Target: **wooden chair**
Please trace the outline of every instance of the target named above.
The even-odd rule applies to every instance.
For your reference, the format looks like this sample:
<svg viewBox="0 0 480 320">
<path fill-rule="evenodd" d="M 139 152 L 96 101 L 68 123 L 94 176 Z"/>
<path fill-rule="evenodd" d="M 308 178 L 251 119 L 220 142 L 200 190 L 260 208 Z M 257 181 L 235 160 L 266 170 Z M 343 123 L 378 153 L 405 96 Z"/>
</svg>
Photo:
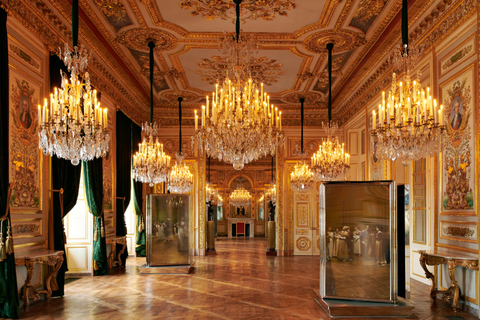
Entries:
<svg viewBox="0 0 480 320">
<path fill-rule="evenodd" d="M 237 236 L 241 235 L 245 236 L 245 222 L 239 221 L 236 224 L 236 236 L 239 237 Z"/>
</svg>

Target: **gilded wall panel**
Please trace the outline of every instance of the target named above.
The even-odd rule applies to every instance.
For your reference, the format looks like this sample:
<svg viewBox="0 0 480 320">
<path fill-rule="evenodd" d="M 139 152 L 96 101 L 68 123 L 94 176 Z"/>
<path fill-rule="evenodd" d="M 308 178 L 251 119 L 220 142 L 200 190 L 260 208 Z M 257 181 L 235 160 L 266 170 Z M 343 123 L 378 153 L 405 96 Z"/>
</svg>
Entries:
<svg viewBox="0 0 480 320">
<path fill-rule="evenodd" d="M 9 140 L 10 160 L 10 165 L 9 180 L 13 182 L 13 189 L 10 204 L 12 209 L 16 208 L 31 211 L 36 211 L 41 210 L 41 161 L 40 152 L 38 148 L 38 115 L 37 106 L 40 102 L 42 91 L 42 85 L 14 66 L 10 64 L 10 75 L 9 79 L 10 89 L 10 115 L 9 128 L 10 136 Z"/>
<path fill-rule="evenodd" d="M 447 141 L 446 146 L 443 152 L 442 187 L 442 202 L 441 209 L 445 212 L 451 212 L 466 211 L 474 213 L 475 207 L 474 203 L 475 183 L 475 168 L 473 164 L 475 139 L 474 132 L 475 127 L 474 120 L 475 107 L 474 84 L 474 65 L 459 73 L 440 85 L 441 101 L 445 108 L 445 123 L 447 127 Z"/>
</svg>

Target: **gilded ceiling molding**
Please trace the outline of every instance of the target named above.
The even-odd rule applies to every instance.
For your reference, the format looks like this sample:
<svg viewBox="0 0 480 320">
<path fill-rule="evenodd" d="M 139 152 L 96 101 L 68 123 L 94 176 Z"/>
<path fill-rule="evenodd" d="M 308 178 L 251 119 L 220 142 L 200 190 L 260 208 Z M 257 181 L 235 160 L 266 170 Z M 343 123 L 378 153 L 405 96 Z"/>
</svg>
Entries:
<svg viewBox="0 0 480 320">
<path fill-rule="evenodd" d="M 133 23 L 130 18 L 126 9 L 121 0 L 94 0 L 94 2 L 108 21 L 113 28 L 117 31 L 123 27 L 134 24 Z"/>
<path fill-rule="evenodd" d="M 317 54 L 326 53 L 326 45 L 329 43 L 334 43 L 336 53 L 353 50 L 358 48 L 366 43 L 364 36 L 360 34 L 354 32 L 350 30 L 328 30 L 324 31 L 320 31 L 307 37 L 303 43 L 304 49 L 310 52 Z"/>
<path fill-rule="evenodd" d="M 155 24 L 156 25 L 160 24 L 163 20 L 163 18 L 157 4 L 155 0 L 140 0 L 140 3 L 144 4 L 152 20 Z M 134 0 L 130 0 L 131 2 Z"/>
<path fill-rule="evenodd" d="M 247 65 L 248 73 L 246 77 L 239 79 L 243 82 L 247 82 L 249 76 L 255 83 L 263 83 L 266 85 L 271 85 L 277 82 L 279 77 L 287 74 L 282 69 L 282 64 L 278 63 L 276 59 L 269 59 L 266 57 L 263 56 L 259 57 L 251 57 Z M 228 75 L 229 67 L 229 58 L 223 56 L 214 56 L 208 59 L 206 58 L 202 59 L 198 66 L 199 67 L 195 72 L 201 76 L 202 80 L 212 85 L 218 83 L 222 83 L 226 80 L 227 76 L 232 76 L 232 74 Z"/>
<path fill-rule="evenodd" d="M 148 51 L 147 43 L 151 41 L 155 43 L 154 51 L 168 51 L 173 49 L 177 47 L 178 41 L 176 37 L 166 31 L 155 29 L 136 28 L 134 29 L 130 29 L 126 31 L 118 33 L 116 41 L 119 43 L 124 45 L 129 48 L 144 52 Z"/>
<path fill-rule="evenodd" d="M 345 21 L 348 14 L 355 1 L 353 0 L 347 0 L 337 21 L 335 25 L 334 29 L 341 29 L 344 22 Z M 369 0 L 367 0 L 370 2 L 373 2 Z"/>
<path fill-rule="evenodd" d="M 184 102 L 187 103 L 197 102 L 202 99 L 203 99 L 203 95 L 199 95 L 195 93 L 188 91 L 182 90 L 184 91 L 174 90 L 168 90 L 161 93 L 162 98 L 169 102 L 173 103 L 178 101 L 178 97 L 182 97 Z M 177 116 L 178 118 L 178 113 Z"/>
<path fill-rule="evenodd" d="M 305 103 L 308 105 L 312 105 L 316 104 L 321 101 L 323 97 L 320 93 L 314 92 L 294 92 L 284 96 L 282 100 L 289 103 L 299 104 L 299 99 L 303 97 L 304 99 L 305 97 Z M 283 107 L 282 105 L 282 109 L 283 111 Z"/>
<path fill-rule="evenodd" d="M 244 0 L 240 7 L 240 18 L 244 23 L 248 20 L 262 19 L 268 21 L 273 20 L 276 15 L 285 16 L 289 15 L 287 11 L 295 9 L 295 0 L 264 0 L 260 1 L 254 0 Z M 235 2 L 228 0 L 205 1 L 201 0 L 184 0 L 179 6 L 184 9 L 190 10 L 192 16 L 199 16 L 203 17 L 207 20 L 212 20 L 216 18 L 235 21 L 236 17 L 235 12 Z M 150 0 L 141 0 L 145 2 Z"/>
<path fill-rule="evenodd" d="M 323 28 L 327 27 L 333 15 L 334 11 L 336 7 L 342 0 L 328 0 L 328 1 L 324 6 L 321 16 L 319 20 L 319 28 Z"/>
<path fill-rule="evenodd" d="M 140 27 L 145 28 L 147 27 L 146 23 L 142 14 L 139 8 L 136 0 L 127 0 L 130 6 L 130 7 L 135 15 L 137 21 L 140 25 Z"/>
<path fill-rule="evenodd" d="M 440 42 L 451 34 L 456 28 L 459 25 L 476 13 L 475 7 L 478 5 L 479 0 L 468 0 L 458 2 L 447 10 L 446 9 L 451 0 L 442 1 L 445 6 L 438 6 L 432 10 L 435 13 L 430 15 L 433 20 L 434 15 L 438 21 L 432 21 L 428 24 L 436 29 L 426 30 L 427 26 L 421 30 L 425 31 L 425 36 L 417 36 L 417 45 L 424 47 L 420 59 L 430 51 L 432 47 Z M 378 67 L 376 72 L 373 74 L 341 108 L 335 110 L 335 117 L 341 120 L 340 125 L 353 116 L 369 102 L 373 98 L 389 85 L 391 80 L 388 76 L 391 69 L 386 61 Z M 439 9 L 443 9 L 446 14 L 440 15 Z"/>
</svg>

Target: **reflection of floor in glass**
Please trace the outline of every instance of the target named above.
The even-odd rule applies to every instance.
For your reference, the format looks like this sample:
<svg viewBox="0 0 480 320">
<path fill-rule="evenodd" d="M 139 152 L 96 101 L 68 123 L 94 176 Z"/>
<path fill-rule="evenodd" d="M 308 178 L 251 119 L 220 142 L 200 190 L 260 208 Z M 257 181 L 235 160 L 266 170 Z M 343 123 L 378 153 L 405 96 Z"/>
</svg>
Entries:
<svg viewBox="0 0 480 320">
<path fill-rule="evenodd" d="M 390 264 L 378 265 L 374 257 L 353 256 L 351 261 L 336 261 L 335 257 L 332 261 L 327 262 L 327 275 L 326 290 L 327 296 L 333 296 L 346 298 L 369 299 L 381 299 L 388 300 L 390 297 Z"/>
<path fill-rule="evenodd" d="M 179 240 L 178 235 L 172 235 L 172 241 L 160 240 L 156 237 L 152 237 L 153 241 L 152 246 L 152 254 L 150 266 L 175 265 L 189 264 L 189 259 L 188 250 L 183 251 L 179 251 L 179 246 L 178 242 Z"/>
</svg>

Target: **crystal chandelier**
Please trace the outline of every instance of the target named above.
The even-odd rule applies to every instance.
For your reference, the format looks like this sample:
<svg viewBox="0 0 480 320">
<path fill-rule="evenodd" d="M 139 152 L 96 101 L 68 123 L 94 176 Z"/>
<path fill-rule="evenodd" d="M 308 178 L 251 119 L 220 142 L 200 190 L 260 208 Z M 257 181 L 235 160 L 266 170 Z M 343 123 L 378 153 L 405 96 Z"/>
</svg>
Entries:
<svg viewBox="0 0 480 320">
<path fill-rule="evenodd" d="M 237 208 L 241 208 L 246 207 L 250 205 L 251 197 L 252 197 L 250 193 L 244 188 L 243 184 L 239 184 L 235 190 L 230 195 L 230 204 L 233 206 Z"/>
<path fill-rule="evenodd" d="M 283 143 L 283 138 L 281 122 L 281 112 L 269 102 L 269 96 L 263 92 L 263 84 L 260 93 L 255 83 L 250 80 L 244 84 L 243 91 L 239 84 L 235 85 L 228 79 L 220 89 L 217 83 L 215 93 L 212 93 L 212 104 L 210 108 L 208 95 L 205 106 L 202 106 L 201 125 L 199 129 L 197 112 L 195 110 L 195 134 L 192 138 L 192 142 L 197 142 L 200 150 L 205 150 L 207 155 L 228 163 L 232 163 L 235 170 L 240 170 L 248 163 L 268 154 L 275 154 L 277 146 Z"/>
<path fill-rule="evenodd" d="M 444 147 L 446 128 L 444 124 L 443 105 L 438 106 L 436 100 L 431 97 L 429 88 L 423 89 L 420 84 L 420 71 L 415 80 L 411 82 L 410 70 L 414 68 L 420 50 L 408 46 L 408 27 L 407 4 L 404 0 L 402 10 L 402 31 L 403 49 L 397 50 L 394 54 L 392 60 L 398 70 L 405 71 L 405 83 L 401 82 L 397 83 L 396 73 L 393 72 L 391 88 L 387 96 L 382 91 L 382 102 L 379 106 L 378 114 L 379 126 L 377 127 L 377 114 L 374 109 L 372 113 L 373 119 L 372 144 L 375 150 L 375 156 L 380 159 L 393 161 L 400 159 L 404 164 L 433 155 Z"/>
<path fill-rule="evenodd" d="M 179 152 L 177 155 L 177 161 L 170 171 L 169 178 L 168 190 L 174 193 L 190 193 L 192 189 L 193 185 L 193 176 L 190 171 L 189 167 L 183 162 L 184 155 L 182 153 L 182 133 L 181 128 L 182 116 L 182 112 L 181 103 L 183 99 L 182 97 L 178 97 L 179 105 Z"/>
<path fill-rule="evenodd" d="M 198 128 L 198 118 L 197 111 L 195 111 L 195 134 L 192 138 L 192 145 L 196 140 L 200 150 L 204 150 L 208 155 L 228 163 L 232 163 L 235 170 L 240 170 L 248 163 L 268 154 L 274 155 L 278 145 L 283 143 L 283 137 L 281 125 L 281 114 L 276 107 L 270 104 L 269 97 L 263 90 L 263 82 L 260 86 L 250 78 L 246 81 L 242 81 L 240 74 L 245 68 L 244 62 L 252 48 L 252 41 L 240 34 L 239 12 L 241 0 L 235 0 L 237 11 L 236 36 L 225 36 L 219 49 L 227 56 L 232 56 L 235 72 L 235 77 L 233 81 L 227 76 L 220 86 L 217 82 L 215 91 L 212 95 L 212 104 L 210 109 L 209 96 L 206 97 L 206 106 L 202 106 L 201 119 L 201 129 Z"/>
<path fill-rule="evenodd" d="M 56 156 L 70 161 L 74 165 L 78 165 L 82 161 L 87 161 L 105 156 L 109 149 L 110 135 L 108 129 L 108 121 L 107 108 L 100 108 L 100 103 L 97 99 L 97 92 L 91 88 L 89 73 L 86 72 L 89 56 L 84 46 L 78 47 L 78 0 L 73 0 L 72 5 L 72 25 L 73 53 L 65 42 L 63 53 L 63 60 L 70 73 L 70 79 L 66 73 L 61 72 L 62 80 L 61 88 L 55 88 L 54 93 L 50 94 L 50 103 L 46 98 L 43 108 L 38 104 L 39 131 L 39 147 L 45 155 Z M 62 49 L 59 47 L 59 55 L 62 56 Z"/>
<path fill-rule="evenodd" d="M 291 187 L 294 191 L 299 192 L 306 191 L 310 190 L 313 186 L 314 182 L 313 177 L 313 173 L 306 162 L 302 160 L 295 165 L 293 173 L 291 171 L 290 179 Z M 304 155 L 303 131 L 304 115 L 304 103 L 305 99 L 300 97 L 301 109 L 301 152 L 302 158 Z"/>
<path fill-rule="evenodd" d="M 142 125 L 142 129 L 145 135 L 143 141 L 139 145 L 139 151 L 134 155 L 133 168 L 133 180 L 145 183 L 149 183 L 150 187 L 158 183 L 165 182 L 168 177 L 170 162 L 170 158 L 163 150 L 163 145 L 158 142 L 158 137 L 156 138 L 156 142 L 154 142 L 154 136 L 157 134 L 158 128 L 157 124 L 153 122 L 153 75 L 154 65 L 153 50 L 155 46 L 154 42 L 149 42 L 148 45 L 150 49 L 150 123 L 146 123 Z M 145 136 L 148 136 L 148 142 L 145 137 Z"/>
<path fill-rule="evenodd" d="M 328 56 L 328 72 L 329 84 L 328 107 L 328 124 L 323 126 L 326 132 L 327 137 L 319 147 L 318 151 L 312 155 L 311 160 L 313 175 L 315 181 L 327 181 L 339 179 L 343 176 L 345 179 L 350 166 L 350 155 L 345 152 L 344 147 L 344 143 L 340 144 L 337 136 L 334 135 L 339 126 L 331 121 L 331 87 L 332 55 L 333 43 L 327 44 Z"/>
</svg>

